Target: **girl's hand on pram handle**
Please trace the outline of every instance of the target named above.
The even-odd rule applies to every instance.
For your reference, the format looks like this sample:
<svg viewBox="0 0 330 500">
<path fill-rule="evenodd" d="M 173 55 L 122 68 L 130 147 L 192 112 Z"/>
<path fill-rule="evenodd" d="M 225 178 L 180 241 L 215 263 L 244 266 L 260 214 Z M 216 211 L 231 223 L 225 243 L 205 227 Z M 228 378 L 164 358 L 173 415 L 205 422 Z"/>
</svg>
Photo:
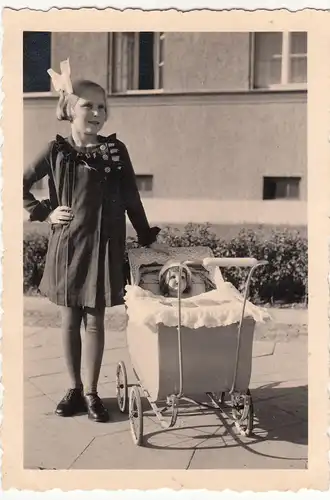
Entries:
<svg viewBox="0 0 330 500">
<path fill-rule="evenodd" d="M 166 245 L 157 241 L 149 245 L 149 248 L 155 251 L 155 252 L 162 253 L 166 255 L 169 255 L 170 253 L 169 247 Z"/>
</svg>

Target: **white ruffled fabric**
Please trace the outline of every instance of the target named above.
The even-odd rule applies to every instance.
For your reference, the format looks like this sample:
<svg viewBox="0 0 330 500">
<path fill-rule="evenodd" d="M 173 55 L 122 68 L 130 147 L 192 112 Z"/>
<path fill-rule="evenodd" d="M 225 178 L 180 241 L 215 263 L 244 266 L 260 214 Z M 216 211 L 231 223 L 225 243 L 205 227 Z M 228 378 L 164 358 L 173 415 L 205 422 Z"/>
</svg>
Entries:
<svg viewBox="0 0 330 500">
<path fill-rule="evenodd" d="M 222 282 L 217 289 L 203 294 L 187 298 L 182 298 L 181 303 L 181 325 L 189 328 L 196 329 L 202 327 L 208 328 L 222 326 L 227 326 L 239 322 L 242 314 L 243 298 L 237 289 L 229 282 Z M 134 323 L 147 325 L 155 330 L 158 324 L 163 324 L 170 327 L 178 325 L 178 298 L 163 297 L 156 295 L 151 292 L 134 285 L 127 285 L 125 299 L 128 310 L 129 317 Z M 246 318 L 252 318 L 257 322 L 264 322 L 272 318 L 265 309 L 258 307 L 247 301 L 244 316 Z"/>
</svg>

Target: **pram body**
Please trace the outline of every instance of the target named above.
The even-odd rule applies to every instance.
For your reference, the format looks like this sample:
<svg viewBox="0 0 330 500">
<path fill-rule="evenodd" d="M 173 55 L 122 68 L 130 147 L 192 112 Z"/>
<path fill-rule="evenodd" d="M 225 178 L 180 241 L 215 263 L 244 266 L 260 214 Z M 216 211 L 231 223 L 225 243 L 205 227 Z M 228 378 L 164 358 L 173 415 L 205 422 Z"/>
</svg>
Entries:
<svg viewBox="0 0 330 500">
<path fill-rule="evenodd" d="M 208 392 L 230 392 L 235 373 L 235 361 L 237 345 L 237 324 L 210 328 L 203 327 L 196 329 L 181 327 L 182 349 L 182 364 L 184 384 L 184 395 L 199 399 Z M 180 385 L 180 364 L 178 356 L 178 335 L 177 328 L 159 324 L 156 333 L 149 327 L 140 325 L 128 320 L 127 333 L 127 341 L 131 362 L 141 384 L 147 391 L 152 401 L 157 402 L 165 401 L 168 395 L 178 393 Z M 255 322 L 251 319 L 243 319 L 242 333 L 235 387 L 237 391 L 243 391 L 248 389 L 251 375 L 253 338 Z"/>
<path fill-rule="evenodd" d="M 151 324 L 145 323 L 135 314 L 130 314 L 130 308 L 128 303 L 127 343 L 132 365 L 141 389 L 164 427 L 175 425 L 179 400 L 183 399 L 194 402 L 203 400 L 206 395 L 211 398 L 213 408 L 223 402 L 225 393 L 245 398 L 240 417 L 249 418 L 248 412 L 253 412 L 252 402 L 249 390 L 252 366 L 252 355 L 255 321 L 253 317 L 244 316 L 246 297 L 242 302 L 242 315 L 237 322 L 222 326 L 190 328 L 181 324 L 182 297 L 178 297 L 178 324 L 169 326 L 163 323 Z M 216 289 L 224 282 L 219 266 L 214 266 L 215 259 L 211 250 L 204 247 L 172 248 L 171 257 L 143 249 L 136 249 L 129 252 L 132 283 L 155 294 L 159 294 L 158 273 L 162 265 L 170 258 L 191 265 L 193 281 L 190 293 L 192 297 L 205 293 L 208 285 Z M 133 438 L 136 444 L 142 444 L 142 436 L 134 420 L 140 405 L 138 387 L 133 387 L 130 397 L 130 416 Z M 123 404 L 123 390 L 127 391 L 126 369 L 121 362 L 117 370 L 117 393 L 119 405 L 123 412 L 127 410 Z M 253 269 L 262 264 L 252 259 L 227 259 L 230 265 L 247 264 L 248 260 Z M 168 408 L 172 409 L 172 416 L 169 423 L 165 422 L 163 415 Z M 249 434 L 252 429 L 251 423 L 242 428 L 245 434 Z M 207 261 L 212 265 L 208 266 L 204 265 Z M 164 406 L 162 410 L 158 410 L 160 405 Z M 143 427 L 140 418 L 139 427 Z"/>
</svg>

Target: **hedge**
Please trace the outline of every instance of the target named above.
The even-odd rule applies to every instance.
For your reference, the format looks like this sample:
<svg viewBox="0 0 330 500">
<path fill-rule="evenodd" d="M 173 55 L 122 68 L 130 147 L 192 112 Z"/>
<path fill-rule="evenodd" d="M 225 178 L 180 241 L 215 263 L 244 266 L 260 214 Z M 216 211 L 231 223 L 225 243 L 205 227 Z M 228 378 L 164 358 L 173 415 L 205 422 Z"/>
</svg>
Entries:
<svg viewBox="0 0 330 500">
<path fill-rule="evenodd" d="M 255 274 L 251 281 L 250 296 L 255 303 L 282 303 L 287 304 L 307 301 L 308 264 L 307 245 L 307 238 L 301 235 L 299 231 L 287 230 L 274 230 L 265 237 L 262 231 L 248 230 L 241 230 L 236 237 L 229 240 L 220 239 L 211 230 L 209 225 L 188 224 L 183 231 L 167 227 L 161 232 L 161 240 L 172 247 L 185 246 L 209 246 L 213 251 L 215 256 L 230 257 L 254 257 L 258 259 L 266 259 L 270 265 L 256 270 Z M 47 237 L 41 234 L 27 233 L 24 238 L 23 260 L 24 272 L 24 293 L 38 288 L 43 271 L 48 241 Z M 225 278 L 233 283 L 239 290 L 243 290 L 248 270 L 232 268 L 222 271 Z M 127 238 L 127 248 L 137 246 L 136 240 L 132 238 Z"/>
</svg>

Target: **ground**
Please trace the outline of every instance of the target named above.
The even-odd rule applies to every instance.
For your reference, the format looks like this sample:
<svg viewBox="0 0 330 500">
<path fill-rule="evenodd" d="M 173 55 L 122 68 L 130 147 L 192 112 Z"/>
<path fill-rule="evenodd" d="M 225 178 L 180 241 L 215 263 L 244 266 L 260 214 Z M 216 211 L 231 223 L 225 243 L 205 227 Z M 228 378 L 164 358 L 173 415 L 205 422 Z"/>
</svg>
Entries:
<svg viewBox="0 0 330 500">
<path fill-rule="evenodd" d="M 145 437 L 144 448 L 137 447 L 132 443 L 127 416 L 119 413 L 115 396 L 115 371 L 118 360 L 124 360 L 128 368 L 129 384 L 135 380 L 130 363 L 125 336 L 125 318 L 121 308 L 109 310 L 106 322 L 106 346 L 99 390 L 111 413 L 111 422 L 104 424 L 97 424 L 89 421 L 85 415 L 64 419 L 54 415 L 54 408 L 67 387 L 65 364 L 62 356 L 59 317 L 55 308 L 45 300 L 35 297 L 25 297 L 24 355 L 24 468 L 49 469 L 208 469 L 231 468 L 303 469 L 307 467 L 307 354 L 307 310 L 301 309 L 272 310 L 273 322 L 256 328 L 253 356 L 252 377 L 250 386 L 255 406 L 255 431 L 251 438 L 238 436 L 230 420 L 212 411 L 195 408 L 182 408 L 176 428 L 163 432 L 145 400 L 144 433 Z"/>
</svg>

